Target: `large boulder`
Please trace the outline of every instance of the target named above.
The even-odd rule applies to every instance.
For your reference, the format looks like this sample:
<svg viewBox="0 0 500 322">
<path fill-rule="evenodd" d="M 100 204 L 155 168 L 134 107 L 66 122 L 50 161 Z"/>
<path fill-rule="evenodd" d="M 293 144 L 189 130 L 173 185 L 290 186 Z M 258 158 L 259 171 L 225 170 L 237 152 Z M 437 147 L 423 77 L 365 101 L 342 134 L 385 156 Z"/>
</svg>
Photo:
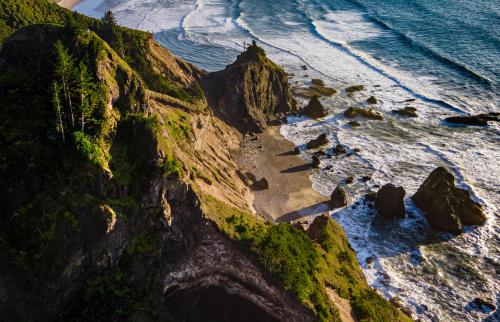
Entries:
<svg viewBox="0 0 500 322">
<path fill-rule="evenodd" d="M 463 226 L 484 224 L 486 217 L 483 213 L 480 205 L 472 200 L 468 191 L 455 186 L 455 177 L 443 167 L 439 167 L 433 171 L 420 187 L 416 193 L 412 198 L 416 205 L 424 211 L 431 227 L 437 230 L 445 231 L 460 234 L 463 230 Z"/>
<path fill-rule="evenodd" d="M 347 206 L 349 201 L 347 193 L 343 187 L 339 186 L 338 185 L 331 195 L 330 200 L 330 205 L 331 209 L 341 208 Z"/>
<path fill-rule="evenodd" d="M 307 106 L 303 109 L 303 114 L 313 119 L 325 117 L 327 114 L 326 110 L 316 96 L 313 96 Z"/>
<path fill-rule="evenodd" d="M 405 210 L 404 201 L 405 191 L 403 187 L 398 187 L 390 183 L 385 185 L 377 192 L 375 200 L 375 207 L 379 213 L 383 216 L 387 218 L 405 218 Z"/>
<path fill-rule="evenodd" d="M 260 132 L 268 127 L 270 121 L 280 115 L 298 111 L 298 104 L 292 96 L 287 74 L 277 65 L 266 57 L 264 50 L 253 43 L 247 50 L 238 56 L 236 61 L 221 71 L 210 73 L 202 79 L 202 84 L 205 90 L 210 106 L 214 108 L 214 113 L 231 125 L 243 132 Z"/>
<path fill-rule="evenodd" d="M 378 112 L 371 108 L 370 108 L 349 107 L 345 112 L 344 110 L 344 116 L 348 118 L 355 118 L 359 116 L 360 117 L 373 120 L 383 120 L 383 116 Z"/>
<path fill-rule="evenodd" d="M 307 149 L 313 149 L 318 148 L 329 143 L 329 141 L 326 134 L 322 134 L 317 137 L 317 138 L 312 140 L 307 143 Z"/>
</svg>

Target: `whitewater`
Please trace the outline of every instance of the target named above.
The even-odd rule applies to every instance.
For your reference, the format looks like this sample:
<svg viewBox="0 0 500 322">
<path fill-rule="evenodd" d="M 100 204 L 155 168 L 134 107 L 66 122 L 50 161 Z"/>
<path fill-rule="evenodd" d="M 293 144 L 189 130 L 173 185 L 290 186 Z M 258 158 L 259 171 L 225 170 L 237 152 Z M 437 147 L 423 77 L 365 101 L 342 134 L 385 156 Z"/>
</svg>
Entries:
<svg viewBox="0 0 500 322">
<path fill-rule="evenodd" d="M 500 299 L 500 230 L 498 226 L 500 210 L 500 126 L 496 124 L 478 128 L 447 125 L 443 120 L 447 116 L 470 113 L 500 112 L 500 32 L 494 26 L 500 25 L 500 4 L 496 1 L 393 1 L 296 0 L 292 1 L 188 0 L 83 0 L 74 10 L 99 18 L 107 10 L 112 10 L 122 25 L 151 32 L 159 42 L 179 56 L 209 71 L 220 70 L 233 61 L 245 44 L 254 40 L 265 49 L 269 57 L 290 73 L 291 86 L 308 86 L 313 78 L 322 79 L 326 85 L 340 90 L 341 94 L 321 100 L 329 109 L 329 115 L 318 121 L 296 116 L 290 117 L 280 132 L 299 147 L 322 133 L 327 133 L 332 147 L 339 143 L 347 147 L 347 155 L 322 160 L 321 169 L 311 174 L 314 189 L 327 196 L 351 174 L 359 179 L 347 187 L 352 203 L 348 208 L 330 212 L 332 216 L 342 225 L 358 257 L 369 283 L 388 299 L 398 295 L 416 318 L 426 321 L 499 321 L 500 315 L 475 310 L 470 302 L 477 297 L 490 299 L 498 307 Z M 470 191 L 473 199 L 481 204 L 489 220 L 483 227 L 468 227 L 463 235 L 456 237 L 431 231 L 423 214 L 409 198 L 436 166 L 444 166 L 455 174 L 457 185 Z M 405 187 L 407 218 L 387 223 L 363 202 L 363 196 L 389 182 Z M 366 121 L 358 128 L 350 127 L 342 112 L 352 106 L 365 106 L 369 95 L 378 98 L 376 109 L 384 115 L 384 121 Z M 414 106 L 420 117 L 411 119 L 395 116 L 391 110 Z M 349 96 L 341 89 L 358 84 L 364 85 L 364 90 Z M 302 148 L 301 157 L 310 161 L 313 154 Z M 367 184 L 358 178 L 372 176 Z"/>
</svg>

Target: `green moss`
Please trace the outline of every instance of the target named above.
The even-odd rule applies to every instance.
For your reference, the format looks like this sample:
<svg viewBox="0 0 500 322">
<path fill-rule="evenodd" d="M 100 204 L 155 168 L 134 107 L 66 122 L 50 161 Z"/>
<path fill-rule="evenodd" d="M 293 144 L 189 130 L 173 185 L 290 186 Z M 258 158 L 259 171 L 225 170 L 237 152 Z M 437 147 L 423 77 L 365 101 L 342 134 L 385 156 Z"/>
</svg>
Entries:
<svg viewBox="0 0 500 322">
<path fill-rule="evenodd" d="M 196 166 L 192 166 L 191 169 L 193 176 L 202 180 L 207 184 L 210 185 L 214 184 L 213 183 L 212 179 L 206 174 L 202 171 L 197 168 Z"/>
<path fill-rule="evenodd" d="M 136 254 L 141 254 L 150 253 L 154 248 L 156 242 L 155 238 L 155 234 L 145 231 L 139 235 L 132 239 L 128 244 L 126 250 L 129 255 Z"/>
<path fill-rule="evenodd" d="M 164 161 L 161 167 L 161 168 L 163 172 L 166 176 L 174 175 L 181 176 L 182 172 L 182 166 L 180 162 L 174 157 L 170 155 L 168 155 L 166 159 Z"/>
</svg>

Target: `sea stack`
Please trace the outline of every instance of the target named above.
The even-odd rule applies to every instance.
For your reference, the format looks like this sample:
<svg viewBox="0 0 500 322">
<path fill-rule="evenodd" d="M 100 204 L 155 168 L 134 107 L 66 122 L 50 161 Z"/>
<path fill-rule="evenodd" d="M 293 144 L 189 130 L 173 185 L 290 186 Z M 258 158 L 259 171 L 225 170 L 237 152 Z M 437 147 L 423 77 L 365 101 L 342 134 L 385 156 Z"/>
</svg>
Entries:
<svg viewBox="0 0 500 322">
<path fill-rule="evenodd" d="M 437 230 L 459 234 L 463 232 L 463 226 L 478 225 L 482 224 L 486 221 L 486 217 L 483 213 L 480 205 L 472 200 L 468 191 L 455 186 L 455 178 L 448 170 L 442 167 L 437 167 L 429 176 L 420 187 L 416 193 L 412 198 L 416 205 L 424 211 L 431 227 Z"/>
</svg>

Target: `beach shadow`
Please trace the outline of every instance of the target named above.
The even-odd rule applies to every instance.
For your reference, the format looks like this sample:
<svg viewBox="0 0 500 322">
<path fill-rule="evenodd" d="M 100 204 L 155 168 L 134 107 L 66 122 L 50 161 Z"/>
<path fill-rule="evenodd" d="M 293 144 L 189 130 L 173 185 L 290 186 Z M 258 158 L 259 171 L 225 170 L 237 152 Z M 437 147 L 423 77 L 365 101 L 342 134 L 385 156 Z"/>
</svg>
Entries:
<svg viewBox="0 0 500 322">
<path fill-rule="evenodd" d="M 294 173 L 298 172 L 305 171 L 312 169 L 312 164 L 308 163 L 307 163 L 305 164 L 304 164 L 288 168 L 289 169 L 281 170 L 280 173 Z"/>
<path fill-rule="evenodd" d="M 290 151 L 283 152 L 276 155 L 277 156 L 290 156 L 297 155 L 294 150 L 290 150 Z"/>
<path fill-rule="evenodd" d="M 313 215 L 319 215 L 329 211 L 329 203 L 330 202 L 326 201 L 325 202 L 321 202 L 310 206 L 287 213 L 283 215 L 277 219 L 277 222 L 288 222 L 296 220 L 305 217 Z"/>
</svg>

